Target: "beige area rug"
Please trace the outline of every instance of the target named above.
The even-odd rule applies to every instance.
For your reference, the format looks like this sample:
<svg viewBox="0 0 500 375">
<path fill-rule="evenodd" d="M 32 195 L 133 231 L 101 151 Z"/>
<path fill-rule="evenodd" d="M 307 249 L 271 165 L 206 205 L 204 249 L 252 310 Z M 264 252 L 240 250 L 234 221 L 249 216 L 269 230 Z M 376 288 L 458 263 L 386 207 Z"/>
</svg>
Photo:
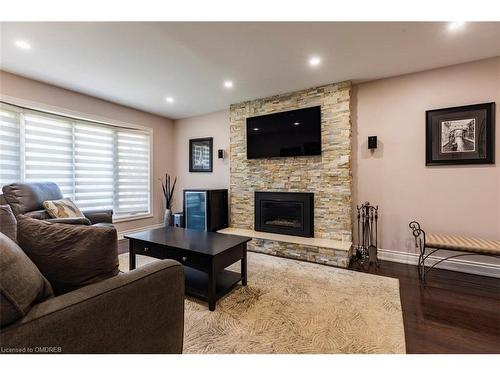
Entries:
<svg viewBox="0 0 500 375">
<path fill-rule="evenodd" d="M 190 298 L 186 298 L 184 353 L 405 353 L 405 338 L 399 292 L 399 280 L 371 275 L 332 267 L 248 252 L 248 287 L 239 286 L 216 304 L 216 311 L 210 312 L 206 304 Z M 121 254 L 119 267 L 124 271 L 128 271 L 128 254 Z M 139 266 L 156 260 L 138 255 L 137 262 Z M 239 262 L 229 268 L 239 272 Z"/>
</svg>

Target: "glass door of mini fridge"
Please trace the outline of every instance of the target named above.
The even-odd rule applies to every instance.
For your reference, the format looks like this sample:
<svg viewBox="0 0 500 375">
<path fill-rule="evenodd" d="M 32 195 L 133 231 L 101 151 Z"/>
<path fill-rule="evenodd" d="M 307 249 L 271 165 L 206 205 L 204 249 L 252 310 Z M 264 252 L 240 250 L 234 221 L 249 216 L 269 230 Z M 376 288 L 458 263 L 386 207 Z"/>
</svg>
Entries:
<svg viewBox="0 0 500 375">
<path fill-rule="evenodd" d="M 186 191 L 184 199 L 185 199 L 185 228 L 191 229 L 206 230 L 207 223 L 206 202 L 206 192 L 190 191 Z"/>
</svg>

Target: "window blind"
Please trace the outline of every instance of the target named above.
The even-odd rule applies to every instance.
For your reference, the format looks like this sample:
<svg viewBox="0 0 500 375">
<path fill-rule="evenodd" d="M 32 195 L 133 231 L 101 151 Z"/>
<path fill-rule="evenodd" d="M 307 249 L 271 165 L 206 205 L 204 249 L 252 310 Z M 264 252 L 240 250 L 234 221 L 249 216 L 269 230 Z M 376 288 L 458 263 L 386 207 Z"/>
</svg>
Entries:
<svg viewBox="0 0 500 375">
<path fill-rule="evenodd" d="M 114 148 L 115 138 L 113 129 L 82 123 L 76 123 L 74 128 L 75 134 L 75 199 L 77 206 L 87 210 L 100 209 L 113 209 L 114 203 L 114 174 L 115 162 Z M 149 165 L 144 167 L 148 169 Z"/>
<path fill-rule="evenodd" d="M 150 140 L 148 135 L 138 132 L 130 130 L 117 130 L 117 184 L 116 184 L 118 196 L 117 202 L 115 209 L 117 213 L 128 212 L 141 212 L 146 211 L 149 203 L 149 189 L 145 189 L 143 181 L 149 181 L 149 158 Z"/>
<path fill-rule="evenodd" d="M 0 185 L 21 181 L 31 182 L 44 181 L 52 181 L 57 183 L 65 196 L 71 198 L 82 210 L 113 209 L 117 217 L 150 213 L 150 132 L 95 123 L 67 117 L 54 115 L 3 105 L 0 109 Z"/>
<path fill-rule="evenodd" d="M 20 140 L 20 117 L 18 113 L 4 110 L 0 108 L 0 185 L 2 186 L 11 182 L 21 180 L 21 168 L 20 151 L 21 147 Z"/>
<path fill-rule="evenodd" d="M 25 164 L 25 172 L 24 181 L 28 182 L 47 181 L 51 181 L 57 183 L 65 196 L 73 198 L 73 151 L 72 126 L 70 121 L 65 121 L 48 117 L 44 117 L 30 114 L 24 116 L 25 132 L 24 143 L 25 141 L 25 150 L 24 154 Z"/>
</svg>

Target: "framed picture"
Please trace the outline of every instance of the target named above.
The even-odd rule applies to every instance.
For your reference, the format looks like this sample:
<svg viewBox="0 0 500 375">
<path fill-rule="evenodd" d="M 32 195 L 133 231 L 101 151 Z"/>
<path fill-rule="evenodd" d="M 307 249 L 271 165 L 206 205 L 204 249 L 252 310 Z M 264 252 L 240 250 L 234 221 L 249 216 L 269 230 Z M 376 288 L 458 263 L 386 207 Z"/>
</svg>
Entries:
<svg viewBox="0 0 500 375">
<path fill-rule="evenodd" d="M 432 110 L 426 112 L 426 165 L 430 166 L 435 165 L 490 164 L 494 164 L 495 120 L 495 103 L 480 104 Z"/>
<path fill-rule="evenodd" d="M 213 138 L 200 138 L 196 139 L 189 139 L 189 172 L 212 172 L 213 158 Z"/>
</svg>

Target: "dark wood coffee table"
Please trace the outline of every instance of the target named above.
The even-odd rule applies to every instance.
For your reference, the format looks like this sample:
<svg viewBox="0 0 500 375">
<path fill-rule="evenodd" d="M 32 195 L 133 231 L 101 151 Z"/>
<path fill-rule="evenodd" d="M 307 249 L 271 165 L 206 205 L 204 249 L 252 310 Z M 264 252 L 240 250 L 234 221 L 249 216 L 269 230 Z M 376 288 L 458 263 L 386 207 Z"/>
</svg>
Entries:
<svg viewBox="0 0 500 375">
<path fill-rule="evenodd" d="M 136 268 L 136 253 L 160 259 L 175 259 L 184 265 L 186 294 L 208 302 L 210 311 L 214 311 L 217 300 L 224 296 L 241 281 L 243 286 L 247 285 L 247 243 L 252 239 L 247 237 L 173 227 L 169 227 L 134 233 L 124 237 L 129 240 L 129 253 L 130 271 Z M 225 268 L 241 259 L 241 273 L 225 270 Z"/>
</svg>

